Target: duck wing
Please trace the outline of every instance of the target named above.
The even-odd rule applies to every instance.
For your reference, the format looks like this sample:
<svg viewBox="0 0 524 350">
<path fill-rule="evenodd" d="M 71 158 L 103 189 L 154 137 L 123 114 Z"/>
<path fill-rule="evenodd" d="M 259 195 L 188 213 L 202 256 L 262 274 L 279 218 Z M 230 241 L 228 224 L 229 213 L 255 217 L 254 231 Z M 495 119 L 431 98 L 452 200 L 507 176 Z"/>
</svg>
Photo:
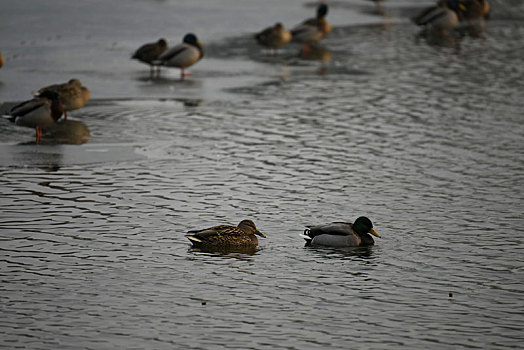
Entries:
<svg viewBox="0 0 524 350">
<path fill-rule="evenodd" d="M 53 91 L 58 93 L 62 86 L 62 84 L 55 84 L 47 86 L 35 91 L 32 91 L 32 95 L 36 97 L 37 97 L 45 91 Z"/>
<path fill-rule="evenodd" d="M 168 61 L 179 55 L 188 49 L 188 45 L 183 43 L 183 44 L 176 45 L 176 46 L 162 53 L 158 58 L 158 60 L 163 61 Z"/>
<path fill-rule="evenodd" d="M 353 234 L 352 225 L 351 223 L 339 222 L 334 222 L 326 224 L 314 226 L 308 226 L 304 232 L 304 234 L 311 238 L 321 235 L 328 235 L 347 236 Z"/>
<path fill-rule="evenodd" d="M 306 246 L 315 245 L 337 247 L 347 247 L 358 246 L 362 244 L 362 239 L 353 231 L 351 223 L 339 222 L 332 223 L 308 227 L 301 236 L 306 240 Z"/>
<path fill-rule="evenodd" d="M 61 105 L 53 102 L 45 98 L 34 98 L 34 99 L 21 103 L 13 107 L 10 112 L 11 118 L 8 118 L 17 125 L 21 126 L 46 128 L 55 123 L 55 121 L 59 119 L 63 111 Z"/>
<path fill-rule="evenodd" d="M 189 231 L 188 232 L 187 236 L 195 237 L 201 241 L 206 241 L 211 239 L 214 237 L 222 236 L 226 236 L 241 235 L 245 233 L 235 226 L 227 225 L 221 225 L 201 230 L 197 230 Z"/>
<path fill-rule="evenodd" d="M 301 24 L 301 25 L 318 26 L 319 24 L 319 20 L 316 18 L 311 18 L 304 20 Z"/>
<path fill-rule="evenodd" d="M 316 26 L 315 25 L 301 24 L 291 29 L 291 33 L 293 37 L 302 36 L 306 34 L 317 30 Z"/>
<path fill-rule="evenodd" d="M 417 16 L 413 18 L 413 22 L 418 25 L 420 26 L 428 24 L 446 15 L 446 9 L 443 8 L 438 6 L 434 6 L 424 10 Z"/>
<path fill-rule="evenodd" d="M 146 44 L 141 47 L 136 51 L 132 57 L 132 59 L 136 59 L 149 63 L 154 60 L 167 49 L 167 47 L 163 47 L 159 45 L 156 43 L 149 43 L 151 44 Z"/>
<path fill-rule="evenodd" d="M 9 114 L 13 117 L 13 122 L 15 117 L 22 117 L 31 113 L 43 107 L 50 105 L 50 101 L 46 99 L 40 98 L 35 98 L 30 100 L 22 102 L 12 107 Z"/>
<path fill-rule="evenodd" d="M 255 37 L 256 40 L 261 43 L 265 43 L 274 35 L 273 33 L 274 29 L 273 27 L 269 27 L 256 34 Z"/>
</svg>

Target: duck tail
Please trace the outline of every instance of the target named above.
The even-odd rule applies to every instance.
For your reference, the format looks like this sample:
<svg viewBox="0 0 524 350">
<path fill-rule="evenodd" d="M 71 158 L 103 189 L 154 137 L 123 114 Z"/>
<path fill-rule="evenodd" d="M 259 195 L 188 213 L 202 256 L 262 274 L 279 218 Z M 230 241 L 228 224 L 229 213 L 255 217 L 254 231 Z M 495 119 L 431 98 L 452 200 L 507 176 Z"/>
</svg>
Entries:
<svg viewBox="0 0 524 350">
<path fill-rule="evenodd" d="M 310 228 L 306 228 L 303 233 L 303 234 L 298 235 L 303 238 L 308 242 L 309 242 L 313 239 L 311 238 L 313 237 L 309 236 L 310 230 Z"/>
<path fill-rule="evenodd" d="M 6 114 L 3 114 L 2 112 L 1 117 L 3 118 L 10 121 L 11 122 L 15 122 L 16 118 L 17 117 Z"/>
<path fill-rule="evenodd" d="M 0 116 L 4 119 L 8 120 L 11 122 L 15 122 L 16 116 L 13 115 L 13 111 L 16 107 L 20 105 L 21 104 L 17 102 L 9 103 L 11 102 L 1 103 L 0 101 Z"/>
<path fill-rule="evenodd" d="M 306 241 L 305 246 L 311 246 L 312 244 L 313 237 L 310 236 L 311 231 L 309 227 L 307 227 L 302 234 L 298 235 L 301 237 Z"/>
<path fill-rule="evenodd" d="M 203 243 L 203 241 L 195 236 L 191 235 L 185 235 L 185 237 L 189 239 L 192 243 L 196 244 Z"/>
</svg>

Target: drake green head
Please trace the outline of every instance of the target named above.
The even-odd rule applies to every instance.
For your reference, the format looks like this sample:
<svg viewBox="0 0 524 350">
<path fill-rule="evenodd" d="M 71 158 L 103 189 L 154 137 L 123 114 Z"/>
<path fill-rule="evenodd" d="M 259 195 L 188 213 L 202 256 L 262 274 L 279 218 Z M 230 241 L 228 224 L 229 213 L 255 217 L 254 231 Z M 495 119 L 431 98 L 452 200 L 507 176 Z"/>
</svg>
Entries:
<svg viewBox="0 0 524 350">
<path fill-rule="evenodd" d="M 356 232 L 361 235 L 368 233 L 380 238 L 382 237 L 374 230 L 373 225 L 370 219 L 366 217 L 362 216 L 357 218 L 353 224 L 353 230 Z"/>
<path fill-rule="evenodd" d="M 320 19 L 326 16 L 328 12 L 328 6 L 325 4 L 323 3 L 319 5 L 317 9 L 317 19 Z"/>
<path fill-rule="evenodd" d="M 191 33 L 189 33 L 184 36 L 183 41 L 184 43 L 192 45 L 199 48 L 203 45 L 197 38 L 195 34 Z"/>
</svg>

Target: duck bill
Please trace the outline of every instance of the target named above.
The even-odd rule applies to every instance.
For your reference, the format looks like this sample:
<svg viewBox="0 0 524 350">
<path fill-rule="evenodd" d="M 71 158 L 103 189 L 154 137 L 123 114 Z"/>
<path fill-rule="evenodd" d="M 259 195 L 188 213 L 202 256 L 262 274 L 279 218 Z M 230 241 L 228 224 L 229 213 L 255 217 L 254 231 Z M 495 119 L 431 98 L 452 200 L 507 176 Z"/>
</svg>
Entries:
<svg viewBox="0 0 524 350">
<path fill-rule="evenodd" d="M 381 238 L 380 234 L 377 233 L 374 229 L 375 228 L 370 228 L 372 229 L 368 232 L 375 236 Z"/>
<path fill-rule="evenodd" d="M 268 237 L 264 234 L 258 231 L 256 231 L 255 234 L 263 238 L 264 238 Z"/>
</svg>

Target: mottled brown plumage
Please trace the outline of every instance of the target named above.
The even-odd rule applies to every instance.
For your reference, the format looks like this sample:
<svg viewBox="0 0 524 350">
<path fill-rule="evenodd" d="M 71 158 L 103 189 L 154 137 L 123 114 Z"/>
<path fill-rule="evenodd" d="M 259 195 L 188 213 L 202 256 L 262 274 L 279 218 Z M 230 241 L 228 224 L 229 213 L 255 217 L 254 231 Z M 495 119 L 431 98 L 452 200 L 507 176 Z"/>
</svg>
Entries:
<svg viewBox="0 0 524 350">
<path fill-rule="evenodd" d="M 141 47 L 137 49 L 131 58 L 139 60 L 139 61 L 150 65 L 150 69 L 153 70 L 155 66 L 159 64 L 157 61 L 158 57 L 167 50 L 168 47 L 165 39 L 161 38 L 157 42 L 144 44 Z"/>
<path fill-rule="evenodd" d="M 277 23 L 273 26 L 269 27 L 258 33 L 255 36 L 256 41 L 261 45 L 273 49 L 277 49 L 288 43 L 291 39 L 291 32 L 285 29 L 281 23 Z"/>
<path fill-rule="evenodd" d="M 235 247 L 255 247 L 259 244 L 256 235 L 266 238 L 266 236 L 258 230 L 252 220 L 242 220 L 238 226 L 226 225 L 221 225 L 199 230 L 189 231 L 186 236 L 195 247 L 214 247 L 218 248 Z"/>
<path fill-rule="evenodd" d="M 468 22 L 485 19 L 488 19 L 490 14 L 490 6 L 488 0 L 460 0 L 459 3 L 463 5 L 464 9 L 461 19 L 466 19 Z"/>
<path fill-rule="evenodd" d="M 64 118 L 67 119 L 67 111 L 77 110 L 84 106 L 90 98 L 90 91 L 77 79 L 72 79 L 65 83 L 55 84 L 44 87 L 33 93 L 36 96 L 41 96 L 42 93 L 46 91 L 52 91 L 58 94 L 64 110 Z"/>
</svg>

